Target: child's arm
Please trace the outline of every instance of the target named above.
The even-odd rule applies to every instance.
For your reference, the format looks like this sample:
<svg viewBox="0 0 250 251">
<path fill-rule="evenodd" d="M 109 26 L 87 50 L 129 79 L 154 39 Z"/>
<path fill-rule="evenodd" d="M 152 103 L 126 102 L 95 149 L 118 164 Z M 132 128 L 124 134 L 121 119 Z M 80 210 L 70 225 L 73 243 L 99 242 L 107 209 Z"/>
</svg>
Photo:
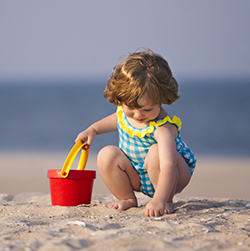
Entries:
<svg viewBox="0 0 250 251">
<path fill-rule="evenodd" d="M 87 149 L 91 145 L 96 135 L 97 135 L 119 130 L 117 128 L 117 120 L 116 113 L 114 113 L 102 119 L 88 127 L 87 129 L 80 133 L 78 135 L 74 142 L 76 142 L 81 140 L 83 142 L 87 141 Z"/>
<path fill-rule="evenodd" d="M 177 153 L 175 145 L 175 139 L 177 135 L 177 130 L 175 126 L 170 124 L 166 124 L 157 128 L 154 136 L 158 143 L 158 148 L 160 168 L 160 172 L 157 187 L 153 199 L 147 204 L 145 214 L 147 216 L 158 216 L 164 214 L 166 209 L 166 205 L 175 187 L 177 180 L 178 175 L 177 166 Z"/>
</svg>

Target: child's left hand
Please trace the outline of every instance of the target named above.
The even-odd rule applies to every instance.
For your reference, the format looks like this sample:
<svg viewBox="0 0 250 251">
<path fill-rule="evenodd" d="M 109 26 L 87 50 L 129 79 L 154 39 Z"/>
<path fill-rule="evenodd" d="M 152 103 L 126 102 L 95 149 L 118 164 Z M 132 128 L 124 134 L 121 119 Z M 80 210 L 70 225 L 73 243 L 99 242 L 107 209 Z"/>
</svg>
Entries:
<svg viewBox="0 0 250 251">
<path fill-rule="evenodd" d="M 157 217 L 161 216 L 165 214 L 168 214 L 173 213 L 174 210 L 173 203 L 166 203 L 165 201 L 161 200 L 160 200 L 153 198 L 146 206 L 145 212 L 145 216 L 150 217 Z"/>
</svg>

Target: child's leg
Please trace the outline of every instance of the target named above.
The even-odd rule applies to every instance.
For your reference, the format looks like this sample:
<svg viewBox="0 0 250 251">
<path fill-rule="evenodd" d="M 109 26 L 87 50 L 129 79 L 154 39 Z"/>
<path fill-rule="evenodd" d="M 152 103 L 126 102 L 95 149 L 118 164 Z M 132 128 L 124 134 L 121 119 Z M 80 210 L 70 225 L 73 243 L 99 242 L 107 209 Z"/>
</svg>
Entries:
<svg viewBox="0 0 250 251">
<path fill-rule="evenodd" d="M 184 189 L 185 186 L 189 183 L 190 177 L 190 170 L 187 164 L 183 158 L 178 152 L 177 155 L 177 164 L 175 172 L 175 177 L 171 177 L 171 179 L 175 181 L 172 187 L 167 200 L 167 213 L 173 213 L 174 209 L 173 204 L 173 199 L 174 195 Z M 149 177 L 156 191 L 157 189 L 158 179 L 161 174 L 159 160 L 158 149 L 158 145 L 154 143 L 149 150 L 149 151 L 145 160 L 145 166 L 148 172 Z"/>
<path fill-rule="evenodd" d="M 127 157 L 118 147 L 112 146 L 108 146 L 100 150 L 98 155 L 97 162 L 98 169 L 102 178 L 107 186 L 111 192 L 119 201 L 108 205 L 109 208 L 113 208 L 121 210 L 125 210 L 131 207 L 137 207 L 137 200 L 135 196 L 134 191 L 140 191 L 140 179 L 138 174 Z"/>
</svg>

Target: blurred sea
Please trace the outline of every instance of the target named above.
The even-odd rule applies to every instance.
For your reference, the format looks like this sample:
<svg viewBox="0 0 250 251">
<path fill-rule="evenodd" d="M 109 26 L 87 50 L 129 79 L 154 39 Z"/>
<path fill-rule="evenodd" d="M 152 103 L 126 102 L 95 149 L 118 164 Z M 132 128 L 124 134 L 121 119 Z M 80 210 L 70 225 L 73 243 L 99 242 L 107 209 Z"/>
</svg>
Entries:
<svg viewBox="0 0 250 251">
<path fill-rule="evenodd" d="M 76 81 L 52 83 L 48 81 L 41 83 L 21 82 L 17 83 L 1 82 L 0 87 L 0 151 L 18 150 L 27 151 L 69 151 L 74 144 L 74 140 L 78 133 L 86 128 L 92 123 L 114 112 L 116 108 L 105 100 L 102 95 L 107 81 L 97 80 L 92 82 Z M 232 80 L 228 81 L 222 80 L 183 81 L 179 83 L 182 96 L 177 102 L 169 106 L 163 105 L 170 114 L 180 117 L 182 121 L 182 128 L 181 132 L 182 138 L 196 154 L 209 155 L 233 155 L 250 156 L 250 150 L 250 79 L 246 80 Z M 91 152 L 95 153 L 105 145 L 118 143 L 117 132 L 104 135 L 97 136 L 91 148 Z"/>
</svg>

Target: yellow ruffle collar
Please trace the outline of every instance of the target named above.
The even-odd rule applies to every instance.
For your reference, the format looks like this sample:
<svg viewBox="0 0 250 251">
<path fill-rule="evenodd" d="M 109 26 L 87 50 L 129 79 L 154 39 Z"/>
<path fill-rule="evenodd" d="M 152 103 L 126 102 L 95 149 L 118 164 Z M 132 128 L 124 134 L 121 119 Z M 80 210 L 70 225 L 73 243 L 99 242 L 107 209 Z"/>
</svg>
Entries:
<svg viewBox="0 0 250 251">
<path fill-rule="evenodd" d="M 156 128 L 167 123 L 170 123 L 176 125 L 178 130 L 180 130 L 182 122 L 181 121 L 177 116 L 173 116 L 172 120 L 169 116 L 168 116 L 155 122 L 156 121 L 151 121 L 147 127 L 143 129 L 139 129 L 133 130 L 132 128 L 134 127 L 130 126 L 129 126 L 128 122 L 125 121 L 123 115 L 123 111 L 122 106 L 118 106 L 117 111 L 117 113 L 118 121 L 122 129 L 128 133 L 130 137 L 132 137 L 136 136 L 140 138 L 143 138 L 147 134 L 153 133 Z"/>
</svg>

